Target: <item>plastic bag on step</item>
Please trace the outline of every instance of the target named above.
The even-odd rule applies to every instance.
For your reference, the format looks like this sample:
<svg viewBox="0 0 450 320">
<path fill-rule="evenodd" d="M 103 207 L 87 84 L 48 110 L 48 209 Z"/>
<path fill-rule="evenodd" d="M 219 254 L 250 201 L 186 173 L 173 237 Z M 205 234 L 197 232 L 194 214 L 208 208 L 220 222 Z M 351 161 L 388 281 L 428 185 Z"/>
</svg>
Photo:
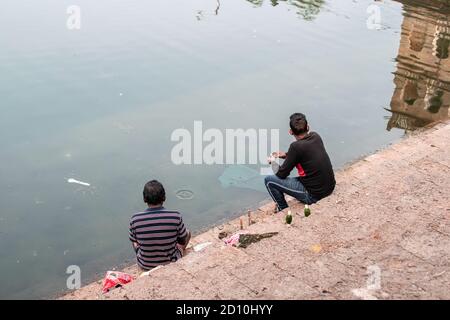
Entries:
<svg viewBox="0 0 450 320">
<path fill-rule="evenodd" d="M 109 292 L 112 289 L 126 284 L 129 283 L 135 279 L 133 276 L 126 273 L 113 271 L 107 271 L 106 275 L 103 281 L 103 287 L 102 292 L 105 293 Z"/>
</svg>

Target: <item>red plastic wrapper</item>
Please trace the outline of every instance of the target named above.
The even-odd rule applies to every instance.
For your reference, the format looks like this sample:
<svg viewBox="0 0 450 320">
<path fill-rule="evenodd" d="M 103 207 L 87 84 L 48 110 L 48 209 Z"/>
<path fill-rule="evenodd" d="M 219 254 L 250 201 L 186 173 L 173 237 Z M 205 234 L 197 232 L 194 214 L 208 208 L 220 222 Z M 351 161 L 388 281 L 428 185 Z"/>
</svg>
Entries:
<svg viewBox="0 0 450 320">
<path fill-rule="evenodd" d="M 108 271 L 104 279 L 102 293 L 106 293 L 112 289 L 126 284 L 134 280 L 135 278 L 131 275 L 121 272 L 112 271 Z"/>
</svg>

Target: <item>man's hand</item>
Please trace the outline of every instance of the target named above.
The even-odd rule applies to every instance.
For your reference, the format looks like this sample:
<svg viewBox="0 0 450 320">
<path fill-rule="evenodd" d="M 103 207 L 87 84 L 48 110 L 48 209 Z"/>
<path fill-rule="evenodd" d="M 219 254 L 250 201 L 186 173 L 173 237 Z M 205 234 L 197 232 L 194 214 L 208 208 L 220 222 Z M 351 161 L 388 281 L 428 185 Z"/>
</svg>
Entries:
<svg viewBox="0 0 450 320">
<path fill-rule="evenodd" d="M 278 158 L 285 159 L 287 155 L 285 152 L 279 151 L 277 152 L 273 152 L 272 155 L 273 157 Z"/>
<path fill-rule="evenodd" d="M 186 236 L 182 239 L 179 239 L 178 244 L 178 246 L 181 251 L 183 256 L 185 255 L 185 252 L 188 245 L 190 241 L 191 237 L 191 233 L 188 229 Z"/>
</svg>

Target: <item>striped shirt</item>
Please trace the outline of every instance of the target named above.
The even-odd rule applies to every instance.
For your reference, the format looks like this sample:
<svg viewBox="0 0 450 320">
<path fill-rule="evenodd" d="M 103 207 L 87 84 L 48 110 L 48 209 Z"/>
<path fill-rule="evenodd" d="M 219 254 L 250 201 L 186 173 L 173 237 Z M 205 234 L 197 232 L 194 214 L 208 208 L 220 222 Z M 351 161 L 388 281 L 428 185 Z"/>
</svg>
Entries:
<svg viewBox="0 0 450 320">
<path fill-rule="evenodd" d="M 163 207 L 157 208 L 149 208 L 143 212 L 137 213 L 132 216 L 130 223 L 129 237 L 130 241 L 138 245 L 136 252 L 138 265 L 143 269 L 148 270 L 160 265 L 164 265 L 176 261 L 181 257 L 181 253 L 177 246 L 179 242 L 184 240 L 187 235 L 187 230 L 183 222 L 180 212 L 168 210 Z"/>
</svg>

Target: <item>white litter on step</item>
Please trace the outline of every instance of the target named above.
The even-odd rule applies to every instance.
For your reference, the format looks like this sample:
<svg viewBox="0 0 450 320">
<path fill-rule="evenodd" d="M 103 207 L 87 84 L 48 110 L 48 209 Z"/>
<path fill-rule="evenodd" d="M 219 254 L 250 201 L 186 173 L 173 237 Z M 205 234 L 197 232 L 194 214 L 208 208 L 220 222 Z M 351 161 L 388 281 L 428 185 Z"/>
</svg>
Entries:
<svg viewBox="0 0 450 320">
<path fill-rule="evenodd" d="M 85 186 L 91 186 L 91 184 L 88 184 L 90 183 L 79 181 L 71 178 L 67 180 L 68 183 L 77 184 Z"/>
<path fill-rule="evenodd" d="M 202 243 L 195 246 L 193 248 L 194 251 L 197 252 L 201 251 L 213 243 L 211 242 L 204 242 L 206 243 Z"/>
<path fill-rule="evenodd" d="M 148 271 L 144 272 L 142 272 L 139 276 L 139 277 L 148 276 L 153 272 L 154 272 L 159 269 L 163 267 L 164 266 L 158 266 Z"/>
</svg>

